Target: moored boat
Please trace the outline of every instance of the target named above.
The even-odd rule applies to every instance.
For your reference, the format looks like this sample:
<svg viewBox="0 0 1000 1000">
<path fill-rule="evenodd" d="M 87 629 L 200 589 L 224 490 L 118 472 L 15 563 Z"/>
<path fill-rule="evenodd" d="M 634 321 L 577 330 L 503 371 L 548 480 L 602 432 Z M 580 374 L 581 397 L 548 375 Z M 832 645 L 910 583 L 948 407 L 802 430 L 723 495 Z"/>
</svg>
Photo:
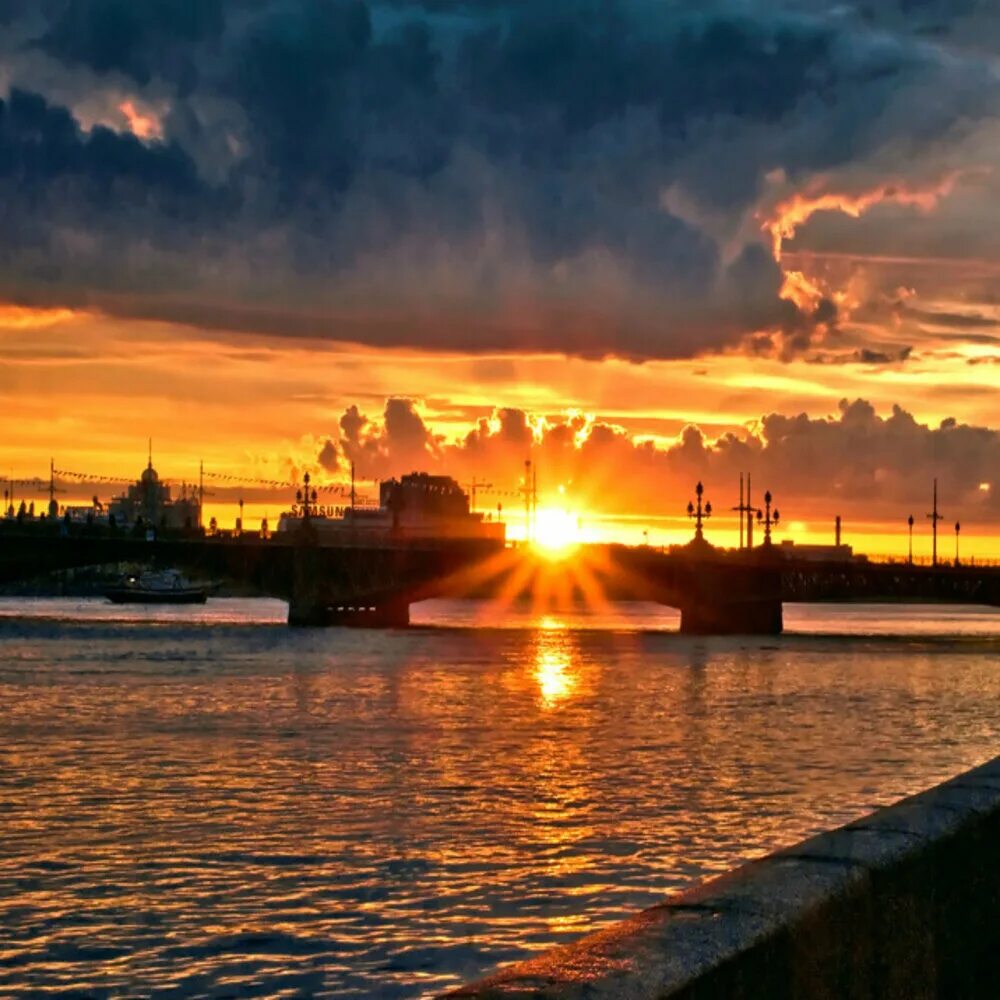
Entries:
<svg viewBox="0 0 1000 1000">
<path fill-rule="evenodd" d="M 105 591 L 105 598 L 116 604 L 204 604 L 207 600 L 208 592 L 206 587 L 193 584 L 177 571 L 168 570 L 159 572 L 148 572 L 125 578 L 121 584 Z"/>
</svg>

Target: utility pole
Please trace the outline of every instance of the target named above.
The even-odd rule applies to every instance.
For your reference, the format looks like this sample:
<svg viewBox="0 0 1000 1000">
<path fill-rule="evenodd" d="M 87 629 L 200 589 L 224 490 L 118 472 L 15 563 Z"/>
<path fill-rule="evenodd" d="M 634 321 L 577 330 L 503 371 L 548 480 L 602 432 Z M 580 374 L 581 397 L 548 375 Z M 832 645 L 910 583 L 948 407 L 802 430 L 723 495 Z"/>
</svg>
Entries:
<svg viewBox="0 0 1000 1000">
<path fill-rule="evenodd" d="M 471 483 L 467 484 L 470 491 L 470 498 L 471 502 L 470 511 L 475 514 L 476 508 L 476 503 L 477 489 L 493 489 L 493 484 L 489 482 L 478 481 L 474 476 Z"/>
<path fill-rule="evenodd" d="M 744 477 L 741 472 L 740 479 L 740 503 L 738 507 L 733 507 L 732 510 L 739 512 L 739 546 L 742 551 L 744 547 L 744 522 L 746 522 L 746 548 L 753 548 L 752 517 L 757 510 L 751 506 L 750 495 L 750 474 L 746 475 L 746 496 L 744 500 Z"/>
<path fill-rule="evenodd" d="M 532 468 L 532 531 L 533 537 L 537 538 L 537 512 L 538 502 L 537 479 L 537 461 Z"/>
<path fill-rule="evenodd" d="M 350 508 L 353 514 L 356 502 L 356 490 L 355 467 L 354 460 L 351 463 L 351 483 L 350 504 Z"/>
<path fill-rule="evenodd" d="M 530 458 L 525 460 L 524 465 L 525 470 L 523 491 L 525 503 L 525 542 L 531 541 L 531 524 L 532 500 L 531 479 L 532 463 Z"/>
<path fill-rule="evenodd" d="M 203 525 L 204 486 L 204 462 L 202 458 L 199 465 L 199 478 L 198 499 L 199 503 L 198 520 L 198 525 L 200 529 Z"/>
<path fill-rule="evenodd" d="M 944 519 L 943 515 L 938 510 L 938 504 L 937 489 L 938 481 L 936 477 L 933 482 L 933 509 L 932 513 L 926 515 L 932 522 L 932 566 L 937 566 L 937 530 L 938 522 Z"/>
<path fill-rule="evenodd" d="M 49 500 L 48 511 L 50 519 L 58 516 L 58 506 L 54 496 L 56 491 L 55 484 L 54 459 L 50 457 L 50 477 L 48 490 L 49 494 Z"/>
</svg>

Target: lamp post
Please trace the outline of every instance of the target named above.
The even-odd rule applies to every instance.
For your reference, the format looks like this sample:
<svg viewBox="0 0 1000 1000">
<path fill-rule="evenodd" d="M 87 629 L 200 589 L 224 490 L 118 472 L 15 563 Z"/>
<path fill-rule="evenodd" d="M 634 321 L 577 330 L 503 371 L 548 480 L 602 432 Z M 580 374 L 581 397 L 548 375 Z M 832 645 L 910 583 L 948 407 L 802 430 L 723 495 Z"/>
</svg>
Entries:
<svg viewBox="0 0 1000 1000">
<path fill-rule="evenodd" d="M 913 563 L 913 530 L 915 521 L 912 513 L 908 518 L 907 522 L 909 531 L 909 548 L 908 561 L 911 566 Z"/>
<path fill-rule="evenodd" d="M 318 498 L 315 488 L 310 491 L 311 478 L 308 472 L 303 477 L 304 488 L 296 491 L 296 499 L 302 506 L 304 521 L 308 522 L 310 517 L 310 503 L 315 504 Z"/>
<path fill-rule="evenodd" d="M 961 527 L 960 522 L 955 522 L 955 565 L 959 566 L 959 544 Z"/>
<path fill-rule="evenodd" d="M 765 505 L 765 510 L 763 514 L 758 508 L 757 513 L 757 522 L 763 524 L 765 532 L 764 539 L 764 545 L 769 547 L 772 544 L 771 537 L 772 528 L 776 528 L 780 519 L 780 514 L 776 506 L 772 511 L 772 496 L 769 490 L 764 495 Z"/>
<path fill-rule="evenodd" d="M 703 525 L 705 520 L 709 519 L 712 515 L 712 506 L 710 502 L 703 503 L 703 499 L 704 489 L 703 484 L 699 481 L 696 486 L 697 507 L 694 503 L 689 502 L 687 509 L 688 518 L 694 518 L 696 527 L 695 540 L 699 541 L 703 541 Z"/>
</svg>

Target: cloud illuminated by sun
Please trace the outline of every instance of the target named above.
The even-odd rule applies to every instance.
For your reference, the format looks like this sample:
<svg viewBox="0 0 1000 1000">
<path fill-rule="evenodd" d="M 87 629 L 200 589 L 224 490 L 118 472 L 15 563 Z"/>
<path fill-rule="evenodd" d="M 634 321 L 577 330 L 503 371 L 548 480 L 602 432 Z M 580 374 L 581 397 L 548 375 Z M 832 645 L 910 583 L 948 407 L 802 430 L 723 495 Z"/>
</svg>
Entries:
<svg viewBox="0 0 1000 1000">
<path fill-rule="evenodd" d="M 808 190 L 796 192 L 786 199 L 778 203 L 762 222 L 762 229 L 771 236 L 775 261 L 781 261 L 783 242 L 795 236 L 798 228 L 818 212 L 840 212 L 857 219 L 880 203 L 886 202 L 912 207 L 924 212 L 932 211 L 941 199 L 951 194 L 957 182 L 963 175 L 979 171 L 966 170 L 949 172 L 935 184 L 924 187 L 913 187 L 900 182 L 887 182 L 859 193 L 849 193 L 842 191 L 822 190 L 826 178 L 817 178 Z"/>
<path fill-rule="evenodd" d="M 125 99 L 118 106 L 127 123 L 129 129 L 137 138 L 147 141 L 163 139 L 163 128 L 162 123 L 156 113 L 151 108 L 140 108 L 136 102 L 130 99 Z"/>
<path fill-rule="evenodd" d="M 39 308 L 27 307 L 4 303 L 0 303 L 0 328 L 15 330 L 23 330 L 40 329 L 68 322 L 84 314 L 68 308 Z"/>
</svg>

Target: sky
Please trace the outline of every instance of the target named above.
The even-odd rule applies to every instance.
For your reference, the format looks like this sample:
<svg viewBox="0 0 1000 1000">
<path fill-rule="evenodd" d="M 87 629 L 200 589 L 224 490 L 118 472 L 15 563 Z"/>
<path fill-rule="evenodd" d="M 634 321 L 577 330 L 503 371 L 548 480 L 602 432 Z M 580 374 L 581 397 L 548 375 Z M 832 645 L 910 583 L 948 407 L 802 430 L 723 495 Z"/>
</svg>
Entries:
<svg viewBox="0 0 1000 1000">
<path fill-rule="evenodd" d="M 7 431 L 0 437 L 0 475 L 20 481 L 63 469 L 64 499 L 112 492 L 144 467 L 149 437 L 160 474 L 178 485 L 208 470 L 209 510 L 228 524 L 242 496 L 253 517 L 280 512 L 306 470 L 334 497 L 354 465 L 363 490 L 374 496 L 377 480 L 421 468 L 477 483 L 479 508 L 502 512 L 517 535 L 524 459 L 534 460 L 542 506 L 565 513 L 583 537 L 676 542 L 691 536 L 684 509 L 700 479 L 716 510 L 708 537 L 734 543 L 741 472 L 775 495 L 789 540 L 828 542 L 838 513 L 848 541 L 874 552 L 904 551 L 907 515 L 916 516 L 918 553 L 927 548 L 932 481 L 937 476 L 948 533 L 959 519 L 966 551 L 1000 558 L 1000 29 L 990 0 L 870 0 L 862 3 L 630 0 L 382 0 L 146 0 L 0 0 L 0 397 Z"/>
</svg>

